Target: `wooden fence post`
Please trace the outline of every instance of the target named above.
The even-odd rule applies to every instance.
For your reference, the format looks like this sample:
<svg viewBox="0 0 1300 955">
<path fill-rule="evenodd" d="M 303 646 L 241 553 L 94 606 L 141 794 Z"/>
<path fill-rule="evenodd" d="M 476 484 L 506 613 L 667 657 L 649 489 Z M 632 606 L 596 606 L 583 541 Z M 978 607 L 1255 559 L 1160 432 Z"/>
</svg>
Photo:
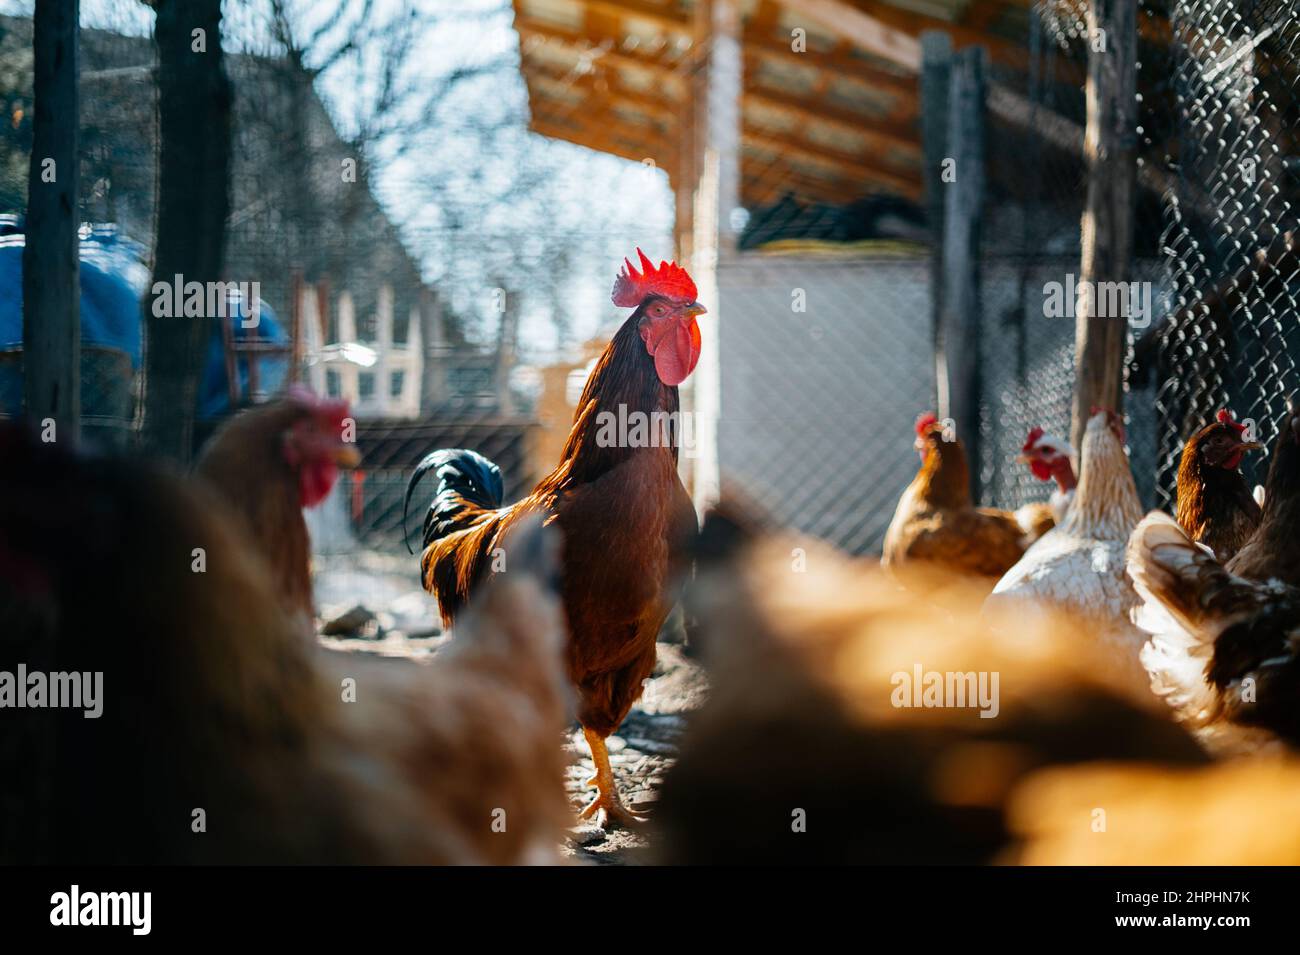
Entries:
<svg viewBox="0 0 1300 955">
<path fill-rule="evenodd" d="M 718 448 L 718 432 L 721 407 L 721 327 L 733 319 L 721 318 L 729 303 L 723 298 L 721 271 L 736 260 L 740 224 L 732 219 L 741 201 L 742 96 L 743 92 L 742 15 L 740 0 L 702 0 L 696 7 L 697 40 L 706 52 L 704 102 L 694 104 L 698 135 L 695 140 L 698 179 L 696 183 L 692 269 L 701 300 L 710 310 L 699 322 L 703 344 L 700 360 L 690 382 L 690 410 L 694 412 L 696 456 L 690 460 L 692 497 L 699 512 L 718 499 L 721 492 L 721 465 Z M 726 334 L 738 334 L 734 327 Z"/>
<path fill-rule="evenodd" d="M 942 180 L 944 159 L 949 156 L 947 147 L 948 103 L 952 57 L 952 43 L 947 33 L 940 31 L 928 31 L 922 35 L 922 70 L 920 80 L 922 142 L 924 163 L 923 184 L 927 223 L 931 238 L 931 316 L 936 386 L 936 408 L 949 405 L 947 376 L 941 349 L 942 301 L 944 267 L 943 253 L 945 186 Z"/>
<path fill-rule="evenodd" d="M 1081 261 L 1076 318 L 1075 384 L 1071 428 L 1072 442 L 1079 448 L 1090 408 L 1100 405 L 1122 413 L 1123 370 L 1128 328 L 1127 315 L 1098 314 L 1097 302 L 1107 300 L 1095 292 L 1098 283 L 1128 283 L 1132 277 L 1133 230 L 1136 175 L 1136 0 L 1092 0 L 1087 15 L 1089 53 L 1086 104 L 1085 156 L 1089 169 L 1087 201 L 1081 224 Z"/>
<path fill-rule="evenodd" d="M 29 167 L 25 244 L 22 258 L 24 399 L 27 416 L 39 425 L 45 418 L 55 421 L 55 439 L 77 440 L 80 421 L 79 219 L 78 210 L 78 35 L 79 0 L 44 0 L 36 5 L 33 37 L 34 71 L 33 141 Z"/>
<path fill-rule="evenodd" d="M 972 498 L 980 499 L 980 358 L 982 313 L 980 259 L 985 182 L 984 153 L 985 97 L 985 53 L 981 47 L 968 47 L 952 58 L 948 106 L 947 155 L 941 163 L 941 180 L 945 193 L 940 300 L 939 352 L 942 373 L 946 378 L 946 403 L 941 384 L 939 417 L 952 419 L 969 457 Z"/>
</svg>

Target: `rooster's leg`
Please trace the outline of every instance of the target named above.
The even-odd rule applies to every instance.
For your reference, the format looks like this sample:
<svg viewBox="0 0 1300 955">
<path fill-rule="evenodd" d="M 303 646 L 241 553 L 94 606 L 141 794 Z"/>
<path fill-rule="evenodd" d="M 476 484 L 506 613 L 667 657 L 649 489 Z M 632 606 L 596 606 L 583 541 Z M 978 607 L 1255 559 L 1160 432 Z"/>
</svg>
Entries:
<svg viewBox="0 0 1300 955">
<path fill-rule="evenodd" d="M 595 816 L 597 825 L 604 829 L 612 822 L 628 827 L 635 826 L 645 821 L 644 817 L 626 808 L 619 798 L 609 759 L 604 737 L 584 727 L 583 732 L 591 751 L 597 774 L 586 785 L 597 787 L 597 795 L 581 813 L 579 818 L 588 819 Z"/>
</svg>

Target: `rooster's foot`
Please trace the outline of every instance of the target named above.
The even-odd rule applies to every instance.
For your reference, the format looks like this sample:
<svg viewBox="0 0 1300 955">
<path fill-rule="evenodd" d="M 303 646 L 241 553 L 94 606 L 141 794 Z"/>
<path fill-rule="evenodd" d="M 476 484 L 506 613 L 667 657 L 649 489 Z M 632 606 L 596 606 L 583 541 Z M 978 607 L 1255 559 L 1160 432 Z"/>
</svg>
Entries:
<svg viewBox="0 0 1300 955">
<path fill-rule="evenodd" d="M 602 791 L 592 801 L 580 814 L 581 819 L 591 819 L 594 815 L 597 827 L 610 828 L 611 824 L 633 829 L 641 826 L 648 820 L 645 815 L 632 811 L 623 805 L 616 794 Z"/>
</svg>

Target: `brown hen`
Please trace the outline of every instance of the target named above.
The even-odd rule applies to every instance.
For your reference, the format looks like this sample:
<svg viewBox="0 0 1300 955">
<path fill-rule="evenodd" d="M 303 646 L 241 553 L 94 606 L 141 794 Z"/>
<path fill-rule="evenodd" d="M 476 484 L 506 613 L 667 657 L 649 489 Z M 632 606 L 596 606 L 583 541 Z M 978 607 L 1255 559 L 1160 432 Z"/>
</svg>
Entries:
<svg viewBox="0 0 1300 955">
<path fill-rule="evenodd" d="M 932 583 L 942 579 L 934 570 L 985 580 L 989 589 L 1018 560 L 1035 537 L 1033 530 L 1022 526 L 1014 513 L 994 508 L 975 508 L 971 499 L 966 451 L 960 439 L 947 433 L 934 414 L 924 415 L 917 421 L 915 446 L 922 458 L 920 470 L 900 500 L 884 541 L 882 563 L 905 582 L 913 570 Z"/>
<path fill-rule="evenodd" d="M 1244 440 L 1245 426 L 1234 421 L 1226 410 L 1221 410 L 1214 421 L 1200 429 L 1186 444 L 1181 455 L 1177 478 L 1176 518 L 1193 540 L 1210 548 L 1221 561 L 1229 561 L 1253 534 L 1260 521 L 1261 511 L 1239 469 L 1243 457 L 1246 453 L 1263 447 L 1259 442 Z"/>
</svg>

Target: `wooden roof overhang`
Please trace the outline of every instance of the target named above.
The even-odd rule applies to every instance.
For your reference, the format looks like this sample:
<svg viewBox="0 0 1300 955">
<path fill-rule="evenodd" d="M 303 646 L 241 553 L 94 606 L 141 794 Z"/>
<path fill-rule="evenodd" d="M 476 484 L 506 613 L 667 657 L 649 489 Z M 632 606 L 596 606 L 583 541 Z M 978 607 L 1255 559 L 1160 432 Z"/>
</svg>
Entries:
<svg viewBox="0 0 1300 955">
<path fill-rule="evenodd" d="M 867 194 L 888 193 L 919 201 L 922 189 L 917 70 L 920 33 L 934 28 L 948 31 L 957 47 L 978 43 L 988 48 L 993 63 L 1017 70 L 1027 66 L 1027 53 L 1010 38 L 1025 35 L 1029 0 L 740 0 L 743 75 L 740 156 L 741 202 L 750 207 L 768 204 L 791 192 L 803 200 L 843 203 Z M 530 100 L 533 131 L 636 161 L 649 161 L 666 170 L 675 188 L 690 175 L 698 138 L 692 136 L 692 102 L 705 94 L 700 79 L 707 30 L 701 28 L 701 5 L 692 0 L 514 0 L 515 22 Z M 794 50 L 794 30 L 804 30 L 805 51 Z M 861 22 L 845 16 L 845 10 L 865 15 Z M 860 43 L 862 29 L 874 32 Z"/>
</svg>

